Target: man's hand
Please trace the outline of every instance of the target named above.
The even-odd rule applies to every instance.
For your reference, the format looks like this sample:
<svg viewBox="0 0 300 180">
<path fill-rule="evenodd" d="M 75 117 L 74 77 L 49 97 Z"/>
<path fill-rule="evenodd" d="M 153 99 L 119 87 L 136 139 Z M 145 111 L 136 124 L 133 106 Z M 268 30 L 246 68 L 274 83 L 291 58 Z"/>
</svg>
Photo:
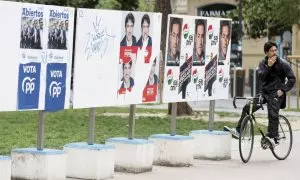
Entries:
<svg viewBox="0 0 300 180">
<path fill-rule="evenodd" d="M 280 97 L 284 94 L 282 90 L 278 90 L 277 92 L 277 96 Z"/>
<path fill-rule="evenodd" d="M 274 56 L 268 59 L 268 66 L 270 67 L 274 66 L 273 65 L 276 61 L 277 56 Z"/>
</svg>

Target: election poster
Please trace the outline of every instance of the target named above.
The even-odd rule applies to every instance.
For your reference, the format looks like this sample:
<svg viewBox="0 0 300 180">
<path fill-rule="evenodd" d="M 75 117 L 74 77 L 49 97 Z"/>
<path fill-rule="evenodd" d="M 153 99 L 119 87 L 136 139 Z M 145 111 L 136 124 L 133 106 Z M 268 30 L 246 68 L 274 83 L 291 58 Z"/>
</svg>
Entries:
<svg viewBox="0 0 300 180">
<path fill-rule="evenodd" d="M 149 71 L 149 76 L 146 84 L 145 85 L 143 92 L 142 102 L 145 103 L 154 102 L 158 102 L 159 85 L 159 75 L 158 77 L 159 69 L 159 56 L 156 57 L 158 58 L 155 58 L 151 66 L 150 73 Z"/>
<path fill-rule="evenodd" d="M 47 47 L 46 51 L 47 55 L 47 61 L 44 72 L 46 78 L 44 79 L 45 85 L 45 92 L 43 95 L 45 99 L 44 109 L 47 111 L 56 111 L 61 109 L 68 108 L 70 104 L 70 98 L 72 62 L 73 45 L 74 21 L 74 8 L 52 6 L 48 6 L 47 11 L 47 18 L 48 22 L 47 33 L 46 32 L 47 38 L 46 37 Z"/>
<path fill-rule="evenodd" d="M 21 21 L 20 28 L 20 42 L 20 52 L 21 56 L 19 59 L 19 67 L 18 90 L 18 110 L 35 109 L 39 109 L 39 104 L 41 85 L 41 74 L 42 59 L 44 59 L 45 51 L 43 48 L 43 33 L 45 17 L 45 6 L 41 5 L 25 4 L 19 4 L 22 8 L 18 10 L 21 14 L 19 17 Z"/>
<path fill-rule="evenodd" d="M 160 37 L 158 33 L 154 34 L 154 28 L 160 28 L 156 18 L 154 13 L 122 12 L 120 47 L 119 68 L 119 76 L 118 104 L 134 104 L 144 102 L 156 102 L 158 79 L 157 73 L 159 64 L 155 62 L 158 60 L 159 51 L 158 46 L 152 46 L 152 42 L 155 45 L 159 45 Z M 155 55 L 151 52 L 155 52 Z"/>
<path fill-rule="evenodd" d="M 40 5 L 29 4 L 4 1 L 0 1 L 0 23 L 7 26 L 2 26 L 0 29 L 0 47 L 1 61 L 3 64 L 0 74 L 2 86 L 0 94 L 0 111 L 11 111 L 31 109 L 39 109 L 39 99 L 41 96 L 40 88 L 41 84 L 40 78 L 42 69 L 42 60 L 45 54 L 42 49 L 43 45 L 42 34 L 40 30 L 45 20 L 44 10 L 44 6 Z"/>
<path fill-rule="evenodd" d="M 142 103 L 155 102 L 158 100 L 158 79 L 160 43 L 161 13 L 134 12 L 126 11 L 101 10 L 89 9 L 78 9 L 77 18 L 76 31 L 74 75 L 73 108 L 80 108 L 106 106 L 134 104 Z"/>
<path fill-rule="evenodd" d="M 189 89 L 192 83 L 191 79 L 192 79 L 193 56 L 193 51 L 195 34 L 194 33 L 195 26 L 193 22 L 193 19 L 182 16 L 173 16 L 169 17 L 168 28 L 166 58 L 165 75 L 164 88 L 163 87 L 164 92 L 163 99 L 166 98 L 165 94 L 168 94 L 168 97 L 175 100 L 174 102 L 178 101 L 188 101 L 191 97 Z"/>
<path fill-rule="evenodd" d="M 209 57 L 205 67 L 204 88 L 204 100 L 208 100 L 227 99 L 229 94 L 230 65 L 231 40 L 231 20 L 225 19 L 213 18 L 208 19 L 208 37 L 207 41 L 209 44 L 208 49 L 210 53 L 210 57 Z"/>
<path fill-rule="evenodd" d="M 208 47 L 207 49 L 207 44 L 208 44 L 206 36 L 208 20 L 203 18 L 197 18 L 193 20 L 195 24 L 194 28 L 194 32 L 195 36 L 194 35 L 193 56 L 193 63 L 191 80 L 192 82 L 190 87 L 190 91 L 194 91 L 193 95 L 191 98 L 192 100 L 197 99 L 202 99 L 204 95 L 204 90 L 203 92 L 204 86 L 204 80 L 205 66 L 208 61 L 207 51 L 208 53 L 209 51 Z"/>
<path fill-rule="evenodd" d="M 205 100 L 209 100 L 224 99 L 228 98 L 228 92 L 230 60 L 231 32 L 231 20 L 228 19 L 190 16 L 178 15 L 169 15 L 168 20 L 168 27 L 166 49 L 163 95 L 163 102 L 181 102 Z M 223 26 L 223 30 L 219 27 Z"/>
<path fill-rule="evenodd" d="M 60 110 L 65 108 L 69 108 L 70 84 L 70 80 L 72 61 L 72 48 L 68 49 L 64 49 L 64 52 L 57 52 L 60 50 L 48 51 L 48 35 L 51 15 L 56 17 L 60 16 L 59 20 L 62 15 L 60 11 L 64 12 L 69 12 L 69 17 L 70 23 L 74 22 L 74 9 L 72 8 L 25 3 L 21 3 L 0 1 L 0 22 L 3 24 L 10 24 L 10 28 L 0 28 L 0 51 L 3 63 L 6 67 L 0 73 L 6 88 L 2 88 L 0 95 L 0 99 L 5 105 L 0 104 L 0 111 L 30 110 Z M 61 76 L 64 80 L 50 87 L 50 80 L 52 76 Z M 70 32 L 66 34 L 66 38 L 70 39 L 66 46 L 72 46 L 73 32 L 73 26 L 70 26 Z M 46 97 L 49 91 L 53 95 L 63 95 L 58 99 L 56 99 L 54 104 Z M 53 62 L 58 63 L 63 63 L 65 67 L 54 68 L 57 66 L 51 66 Z M 52 67 L 56 72 L 53 72 Z"/>
</svg>

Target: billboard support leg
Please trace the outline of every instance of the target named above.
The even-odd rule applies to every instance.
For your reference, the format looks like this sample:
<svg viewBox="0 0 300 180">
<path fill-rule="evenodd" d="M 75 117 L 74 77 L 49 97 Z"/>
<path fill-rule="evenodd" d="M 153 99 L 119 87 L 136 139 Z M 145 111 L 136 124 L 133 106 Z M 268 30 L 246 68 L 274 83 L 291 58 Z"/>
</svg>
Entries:
<svg viewBox="0 0 300 180">
<path fill-rule="evenodd" d="M 177 107 L 177 103 L 172 103 L 171 108 L 172 108 L 171 111 L 171 134 L 170 132 L 171 136 L 175 136 L 176 134 L 176 123 Z"/>
<path fill-rule="evenodd" d="M 213 131 L 214 127 L 214 116 L 215 104 L 215 100 L 210 100 L 209 113 L 209 131 Z"/>
<path fill-rule="evenodd" d="M 128 138 L 132 140 L 134 138 L 135 134 L 135 119 L 136 105 L 130 105 L 130 109 L 129 122 Z"/>
<path fill-rule="evenodd" d="M 44 148 L 44 124 L 45 116 L 45 112 L 44 110 L 40 110 L 39 113 L 39 123 L 38 127 L 37 140 L 37 149 L 39 150 L 43 150 Z"/>
<path fill-rule="evenodd" d="M 89 111 L 89 126 L 88 141 L 88 145 L 93 145 L 94 143 L 94 139 L 95 123 L 95 116 L 96 108 L 90 108 Z"/>
</svg>

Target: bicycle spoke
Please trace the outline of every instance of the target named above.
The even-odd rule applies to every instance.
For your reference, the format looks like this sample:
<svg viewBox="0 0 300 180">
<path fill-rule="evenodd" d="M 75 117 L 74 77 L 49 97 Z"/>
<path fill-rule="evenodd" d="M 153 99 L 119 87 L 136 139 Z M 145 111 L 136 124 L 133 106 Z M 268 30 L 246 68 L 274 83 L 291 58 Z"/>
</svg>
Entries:
<svg viewBox="0 0 300 180">
<path fill-rule="evenodd" d="M 279 128 L 280 126 L 282 133 L 283 131 L 284 137 L 285 135 L 284 131 L 280 122 L 280 119 L 279 122 Z M 280 131 L 279 130 L 279 132 L 280 132 Z"/>
</svg>

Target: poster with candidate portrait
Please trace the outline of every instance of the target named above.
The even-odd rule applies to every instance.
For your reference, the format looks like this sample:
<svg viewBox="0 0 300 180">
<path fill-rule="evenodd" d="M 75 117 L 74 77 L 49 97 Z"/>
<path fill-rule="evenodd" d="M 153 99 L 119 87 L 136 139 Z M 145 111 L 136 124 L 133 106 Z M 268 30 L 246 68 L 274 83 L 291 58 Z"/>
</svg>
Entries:
<svg viewBox="0 0 300 180">
<path fill-rule="evenodd" d="M 222 49 L 226 49 L 226 53 L 230 54 L 231 35 L 226 32 L 231 32 L 231 26 L 223 32 L 223 37 L 226 37 L 222 46 L 220 46 L 220 28 L 220 24 L 224 21 L 231 23 L 229 19 L 188 16 L 178 15 L 169 15 L 166 54 L 163 95 L 163 102 L 181 102 L 205 100 L 209 100 L 224 99 L 228 98 L 228 90 L 229 72 L 230 56 L 226 56 L 225 60 L 220 60 L 223 62 L 219 64 L 219 59 Z M 173 63 L 169 63 L 172 58 Z M 174 35 L 180 35 L 178 38 Z M 181 24 L 179 20 L 183 20 Z M 177 62 L 175 57 L 178 57 Z"/>
<path fill-rule="evenodd" d="M 219 24 L 219 32 L 218 57 L 217 76 L 217 80 L 214 87 L 213 87 L 215 91 L 214 90 L 215 95 L 214 96 L 218 99 L 224 99 L 228 98 L 229 85 L 230 75 L 230 64 L 231 44 L 232 25 L 232 21 L 228 19 L 220 19 Z"/>
<path fill-rule="evenodd" d="M 143 103 L 154 102 L 158 102 L 159 85 L 159 75 L 158 77 L 159 69 L 159 62 L 160 60 L 158 55 L 157 58 L 155 58 L 151 66 L 150 73 L 149 71 L 149 76 L 144 88 L 143 93 L 142 101 Z"/>
<path fill-rule="evenodd" d="M 204 100 L 228 99 L 229 90 L 230 68 L 230 64 L 231 30 L 231 20 L 226 19 L 214 18 L 208 18 L 208 36 L 207 41 L 209 44 L 208 48 L 210 53 L 209 59 L 205 66 L 204 87 Z M 226 22 L 226 28 L 222 26 L 224 26 L 224 22 Z"/>
<path fill-rule="evenodd" d="M 50 9 L 49 15 L 49 19 L 47 45 L 48 49 L 63 49 L 67 50 L 68 49 L 69 27 L 69 13 L 70 13 L 68 8 L 64 8 L 66 9 L 59 9 L 61 10 L 54 9 Z"/>
<path fill-rule="evenodd" d="M 71 80 L 73 45 L 74 21 L 74 8 L 52 6 L 48 6 L 46 11 L 47 19 L 47 32 L 45 33 L 46 37 L 47 47 L 46 51 L 47 57 L 47 63 L 44 70 L 45 76 L 44 80 L 45 84 L 45 93 L 43 93 L 44 101 L 44 109 L 47 111 L 55 111 L 70 107 L 70 98 Z"/>
<path fill-rule="evenodd" d="M 154 34 L 154 28 L 158 26 L 153 13 L 124 12 L 122 13 L 121 33 L 120 44 L 119 71 L 119 76 L 118 103 L 122 104 L 139 102 L 156 102 L 155 98 L 144 97 L 146 96 L 144 95 L 151 96 L 157 95 L 157 88 L 153 88 L 157 86 L 158 82 L 157 74 L 158 70 L 156 65 L 158 65 L 156 62 L 157 57 L 153 56 L 154 55 L 158 56 L 158 49 L 156 46 L 155 54 L 152 53 L 153 45 L 151 44 L 159 42 L 157 34 L 159 33 Z M 147 83 L 153 86 L 152 88 L 147 87 L 147 90 L 143 90 Z M 147 71 L 148 75 L 144 73 Z M 153 64 L 155 69 L 153 70 Z M 154 71 L 156 69 L 156 74 Z"/>
<path fill-rule="evenodd" d="M 0 50 L 1 56 L 5 57 L 2 60 L 5 65 L 4 71 L 0 72 L 1 77 L 6 77 L 2 79 L 5 86 L 1 91 L 0 99 L 5 105 L 0 104 L 0 111 L 33 110 L 48 110 L 48 103 L 45 96 L 49 90 L 47 87 L 49 76 L 60 73 L 59 72 L 53 73 L 51 69 L 47 68 L 50 62 L 50 55 L 55 58 L 58 58 L 60 63 L 64 63 L 66 70 L 63 76 L 66 79 L 65 84 L 61 84 L 65 89 L 65 94 L 55 101 L 63 104 L 58 106 L 53 103 L 51 110 L 60 110 L 65 108 L 69 108 L 70 83 L 67 82 L 70 77 L 70 70 L 72 61 L 71 57 L 72 49 L 66 51 L 64 56 L 58 56 L 59 53 L 54 52 L 50 53 L 47 49 L 48 33 L 48 28 L 47 30 L 51 9 L 57 12 L 62 8 L 69 12 L 70 12 L 70 21 L 73 22 L 74 14 L 74 9 L 65 7 L 51 6 L 35 4 L 0 1 L 0 20 L 1 24 L 10 24 L 10 28 L 0 28 L 0 37 L 3 41 L 0 41 Z M 73 31 L 72 29 L 69 36 L 71 39 L 68 45 L 72 45 L 72 35 Z M 59 90 L 55 92 L 59 95 Z M 59 86 L 53 89 L 59 89 Z"/>
<path fill-rule="evenodd" d="M 205 66 L 204 75 L 204 99 L 211 99 L 216 98 L 216 94 L 217 88 L 216 90 L 217 76 L 218 65 L 219 37 L 219 22 L 220 20 L 215 18 L 212 18 L 208 19 L 208 24 L 207 28 L 208 36 L 207 40 L 208 44 L 207 49 L 210 54 L 207 59 Z"/>
<path fill-rule="evenodd" d="M 189 90 L 190 92 L 194 92 L 192 98 L 193 99 L 202 99 L 204 96 L 204 83 L 205 63 L 209 60 L 209 56 L 207 54 L 208 50 L 207 45 L 207 21 L 209 21 L 205 18 L 196 18 L 194 21 L 195 24 L 194 29 L 195 34 L 194 38 L 193 59 L 192 75 L 191 80 L 192 82 Z"/>
<path fill-rule="evenodd" d="M 192 18 L 185 18 L 189 16 L 169 16 L 168 29 L 167 39 L 166 54 L 165 75 L 163 101 L 168 101 L 168 99 L 174 102 L 184 101 L 188 101 L 192 96 L 189 89 L 192 83 L 192 74 L 193 60 L 194 34 L 194 30 L 195 26 Z"/>
<path fill-rule="evenodd" d="M 44 60 L 45 56 L 43 36 L 43 29 L 45 18 L 45 6 L 41 5 L 25 4 L 18 4 L 21 12 L 20 17 L 21 21 L 20 28 L 20 53 L 21 57 L 19 57 L 18 85 L 17 102 L 17 106 L 18 110 L 35 109 L 39 109 L 39 102 L 41 86 L 42 62 Z"/>
<path fill-rule="evenodd" d="M 119 105 L 156 102 L 158 94 L 157 86 L 158 82 L 158 74 L 161 20 L 161 13 L 155 13 L 103 10 L 79 9 L 77 15 L 77 23 L 76 38 L 76 45 L 74 71 L 74 81 L 73 108 L 80 108 Z"/>
<path fill-rule="evenodd" d="M 44 15 L 44 7 L 42 6 L 35 6 L 37 7 L 29 6 L 23 6 L 22 10 L 21 19 L 21 25 L 20 30 L 21 28 L 20 38 L 20 48 L 23 49 L 43 49 L 44 44 L 43 39 L 43 34 L 44 20 L 45 22 Z"/>
</svg>

